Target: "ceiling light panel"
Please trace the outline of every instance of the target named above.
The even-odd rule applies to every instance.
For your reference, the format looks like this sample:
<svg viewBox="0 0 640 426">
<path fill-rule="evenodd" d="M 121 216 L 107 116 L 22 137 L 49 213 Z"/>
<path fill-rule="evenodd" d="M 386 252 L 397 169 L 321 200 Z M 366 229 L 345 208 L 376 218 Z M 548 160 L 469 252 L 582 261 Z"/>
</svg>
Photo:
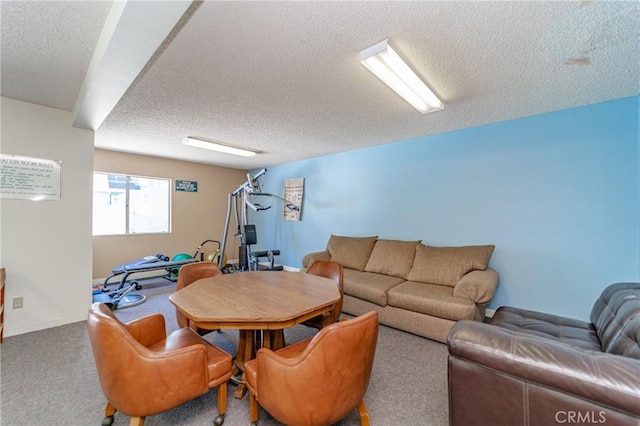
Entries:
<svg viewBox="0 0 640 426">
<path fill-rule="evenodd" d="M 397 93 L 417 110 L 423 114 L 440 110 L 444 108 L 444 104 L 433 92 L 413 71 L 392 48 L 386 39 L 368 48 L 361 51 L 359 55 L 360 61 L 364 66 Z"/>
<path fill-rule="evenodd" d="M 234 147 L 216 142 L 211 141 L 203 139 L 192 137 L 187 137 L 182 140 L 183 144 L 190 146 L 234 155 L 239 156 L 248 157 L 252 157 L 257 154 L 255 151 Z"/>
</svg>

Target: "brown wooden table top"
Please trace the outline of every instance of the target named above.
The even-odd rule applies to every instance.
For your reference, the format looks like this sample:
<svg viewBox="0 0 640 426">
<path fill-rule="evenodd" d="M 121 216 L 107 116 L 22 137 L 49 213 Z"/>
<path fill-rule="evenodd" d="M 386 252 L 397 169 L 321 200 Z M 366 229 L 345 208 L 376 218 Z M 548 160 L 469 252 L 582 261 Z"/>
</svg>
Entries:
<svg viewBox="0 0 640 426">
<path fill-rule="evenodd" d="M 189 318 L 203 328 L 208 329 L 227 328 L 261 330 L 275 330 L 289 327 L 331 310 L 341 297 L 339 291 L 333 280 L 300 272 L 270 271 L 250 271 L 201 279 L 171 295 L 168 299 Z"/>
</svg>

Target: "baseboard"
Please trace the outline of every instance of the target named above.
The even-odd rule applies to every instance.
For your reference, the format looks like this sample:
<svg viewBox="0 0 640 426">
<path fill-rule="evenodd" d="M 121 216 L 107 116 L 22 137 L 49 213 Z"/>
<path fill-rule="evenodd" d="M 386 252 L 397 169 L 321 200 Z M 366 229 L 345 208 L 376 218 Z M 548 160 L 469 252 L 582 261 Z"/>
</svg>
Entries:
<svg viewBox="0 0 640 426">
<path fill-rule="evenodd" d="M 302 269 L 301 268 L 293 267 L 285 265 L 283 265 L 283 267 L 285 271 L 294 272 L 298 272 Z"/>
<path fill-rule="evenodd" d="M 485 312 L 485 317 L 488 318 L 492 318 L 496 311 L 495 309 L 486 309 Z"/>
<path fill-rule="evenodd" d="M 87 320 L 87 314 L 76 316 L 73 317 L 63 318 L 57 320 L 44 322 L 21 327 L 13 328 L 8 327 L 4 329 L 4 337 L 9 337 L 23 334 L 31 332 L 38 331 L 51 328 L 74 323 L 85 321 Z"/>
<path fill-rule="evenodd" d="M 283 271 L 294 272 L 299 272 L 300 270 L 300 268 L 293 267 L 285 265 L 280 265 L 283 266 Z M 270 267 L 270 263 L 268 262 L 259 262 L 258 264 L 266 267 Z"/>
</svg>

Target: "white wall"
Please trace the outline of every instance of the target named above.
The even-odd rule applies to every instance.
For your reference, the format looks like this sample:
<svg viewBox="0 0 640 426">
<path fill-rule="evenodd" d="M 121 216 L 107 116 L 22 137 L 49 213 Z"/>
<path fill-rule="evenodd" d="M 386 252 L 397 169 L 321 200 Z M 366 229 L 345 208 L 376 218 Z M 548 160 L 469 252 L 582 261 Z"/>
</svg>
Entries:
<svg viewBox="0 0 640 426">
<path fill-rule="evenodd" d="M 6 289 L 5 336 L 15 335 L 78 321 L 84 320 L 91 302 L 92 266 L 92 231 L 91 226 L 93 151 L 94 132 L 72 128 L 72 115 L 67 112 L 1 97 L 1 138 L 0 153 L 19 155 L 62 161 L 61 199 L 57 201 L 33 201 L 6 199 L 0 200 L 0 264 L 7 269 Z M 23 309 L 12 310 L 11 302 L 14 297 L 24 297 Z"/>
</svg>

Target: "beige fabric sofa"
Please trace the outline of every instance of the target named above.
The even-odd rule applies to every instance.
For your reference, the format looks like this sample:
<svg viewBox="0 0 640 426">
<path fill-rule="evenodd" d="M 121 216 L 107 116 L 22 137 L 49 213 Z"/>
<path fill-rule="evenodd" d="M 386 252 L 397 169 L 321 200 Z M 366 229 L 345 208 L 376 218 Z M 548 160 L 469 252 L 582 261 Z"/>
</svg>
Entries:
<svg viewBox="0 0 640 426">
<path fill-rule="evenodd" d="M 498 273 L 487 266 L 495 246 L 491 245 L 454 247 L 435 247 L 422 244 L 420 240 L 406 241 L 380 239 L 376 236 L 366 237 L 352 237 L 331 235 L 325 251 L 307 254 L 303 259 L 303 267 L 307 268 L 317 260 L 330 260 L 341 264 L 344 269 L 344 297 L 342 311 L 348 314 L 359 316 L 371 310 L 378 311 L 380 323 L 445 343 L 449 331 L 458 320 L 472 320 L 483 321 L 486 304 L 493 298 L 499 279 Z"/>
</svg>

